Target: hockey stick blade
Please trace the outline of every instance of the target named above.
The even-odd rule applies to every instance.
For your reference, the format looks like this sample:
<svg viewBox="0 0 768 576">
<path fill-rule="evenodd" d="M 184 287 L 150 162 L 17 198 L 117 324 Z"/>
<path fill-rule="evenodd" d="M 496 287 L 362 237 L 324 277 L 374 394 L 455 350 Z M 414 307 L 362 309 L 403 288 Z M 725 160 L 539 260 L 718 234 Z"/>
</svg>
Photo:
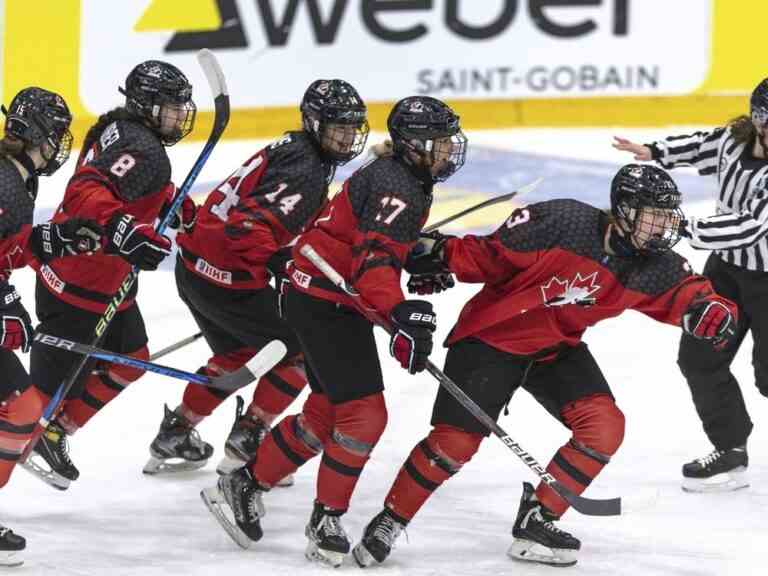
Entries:
<svg viewBox="0 0 768 576">
<path fill-rule="evenodd" d="M 537 188 L 544 179 L 541 176 L 534 181 L 511 192 L 499 195 L 463 210 L 457 213 L 424 228 L 422 233 L 430 233 L 447 224 L 478 210 L 497 204 L 504 202 L 513 198 L 519 194 L 526 194 L 531 192 Z"/>
<path fill-rule="evenodd" d="M 241 368 L 231 373 L 218 377 L 212 385 L 222 390 L 229 391 L 234 391 L 243 387 L 260 378 L 267 373 L 285 357 L 287 349 L 284 343 L 279 340 L 273 340 L 265 346 Z"/>
</svg>

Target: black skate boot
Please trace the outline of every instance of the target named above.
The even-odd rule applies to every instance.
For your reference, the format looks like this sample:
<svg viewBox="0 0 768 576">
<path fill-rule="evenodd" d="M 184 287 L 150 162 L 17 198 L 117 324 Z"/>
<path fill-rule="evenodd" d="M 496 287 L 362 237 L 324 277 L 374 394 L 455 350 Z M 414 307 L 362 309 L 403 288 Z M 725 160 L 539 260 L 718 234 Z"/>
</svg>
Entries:
<svg viewBox="0 0 768 576">
<path fill-rule="evenodd" d="M 555 566 L 571 566 L 577 564 L 576 553 L 580 548 L 580 541 L 568 533 L 557 528 L 553 523 L 558 518 L 540 503 L 535 496 L 533 485 L 524 481 L 519 511 L 512 532 L 514 540 L 507 552 L 508 556 L 517 560 L 540 563 Z"/>
<path fill-rule="evenodd" d="M 244 466 L 226 475 L 220 476 L 216 487 L 205 489 L 200 493 L 205 504 L 220 524 L 235 542 L 241 547 L 247 549 L 252 543 L 260 540 L 263 534 L 260 524 L 260 519 L 265 516 L 266 511 L 263 504 L 262 495 L 266 490 L 252 476 L 248 467 Z M 225 514 L 222 503 L 227 505 L 231 514 Z"/>
<path fill-rule="evenodd" d="M 361 541 L 353 549 L 353 556 L 360 567 L 366 567 L 384 562 L 390 553 L 397 538 L 404 529 L 407 523 L 385 507 L 384 509 L 371 520 L 366 527 Z"/>
<path fill-rule="evenodd" d="M 0 566 L 9 567 L 19 566 L 23 564 L 22 553 L 26 546 L 26 542 L 24 538 L 16 534 L 10 529 L 0 526 Z"/>
<path fill-rule="evenodd" d="M 255 457 L 258 448 L 270 430 L 269 425 L 259 418 L 249 413 L 244 413 L 244 401 L 241 396 L 237 396 L 236 415 L 235 420 L 225 444 L 225 456 L 218 465 L 216 471 L 220 474 L 228 474 L 233 470 L 243 466 Z M 277 482 L 275 486 L 291 486 L 294 482 L 293 475 L 289 475 Z"/>
<path fill-rule="evenodd" d="M 66 432 L 57 420 L 50 422 L 35 445 L 32 453 L 22 465 L 26 469 L 45 482 L 59 490 L 66 490 L 72 482 L 78 479 L 80 473 L 70 459 Z"/>
<path fill-rule="evenodd" d="M 305 534 L 309 541 L 305 553 L 307 559 L 335 567 L 339 567 L 350 550 L 350 540 L 341 523 L 341 516 L 344 512 L 329 508 L 316 501 L 310 520 L 305 529 Z"/>
<path fill-rule="evenodd" d="M 731 491 L 750 486 L 746 473 L 748 465 L 748 456 L 745 445 L 726 450 L 716 450 L 702 458 L 696 459 L 683 465 L 682 471 L 684 478 L 682 486 L 683 490 L 689 492 L 708 492 Z"/>
<path fill-rule="evenodd" d="M 203 467 L 213 453 L 213 447 L 201 439 L 197 431 L 186 417 L 176 411 L 171 411 L 166 404 L 164 417 L 157 435 L 149 447 L 151 457 L 145 466 L 143 472 L 151 475 L 159 473 L 192 471 Z"/>
</svg>

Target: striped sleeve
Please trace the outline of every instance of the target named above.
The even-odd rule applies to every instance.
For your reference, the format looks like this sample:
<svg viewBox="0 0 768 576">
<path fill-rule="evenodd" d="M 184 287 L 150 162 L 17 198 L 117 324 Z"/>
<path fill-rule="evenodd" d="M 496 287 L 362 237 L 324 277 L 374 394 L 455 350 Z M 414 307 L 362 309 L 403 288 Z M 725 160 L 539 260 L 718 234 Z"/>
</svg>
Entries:
<svg viewBox="0 0 768 576">
<path fill-rule="evenodd" d="M 717 172 L 718 158 L 718 149 L 721 138 L 726 137 L 726 129 L 721 127 L 711 131 L 698 131 L 688 135 L 671 136 L 647 145 L 652 149 L 652 157 L 663 167 L 667 169 L 682 166 L 692 166 L 696 168 L 700 175 L 712 175 Z"/>
<path fill-rule="evenodd" d="M 762 189 L 747 202 L 745 209 L 739 212 L 719 215 L 702 218 L 691 218 L 689 223 L 690 241 L 691 246 L 698 249 L 707 249 L 711 250 L 744 248 L 753 244 L 765 236 L 768 232 L 768 191 Z"/>
</svg>

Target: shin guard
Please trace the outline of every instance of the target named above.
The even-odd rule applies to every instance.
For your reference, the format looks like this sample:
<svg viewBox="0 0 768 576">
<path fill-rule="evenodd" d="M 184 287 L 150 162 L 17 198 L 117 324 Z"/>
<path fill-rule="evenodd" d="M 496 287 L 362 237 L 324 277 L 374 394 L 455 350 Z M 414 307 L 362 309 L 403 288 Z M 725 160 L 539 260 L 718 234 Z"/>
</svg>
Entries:
<svg viewBox="0 0 768 576">
<path fill-rule="evenodd" d="M 16 464 L 24 450 L 41 415 L 47 403 L 46 399 L 41 396 L 35 387 L 30 386 L 22 394 L 10 396 L 0 407 L 0 488 L 6 484 Z"/>
<path fill-rule="evenodd" d="M 186 387 L 183 394 L 182 406 L 185 413 L 197 415 L 197 423 L 205 417 L 209 416 L 216 408 L 228 398 L 231 393 L 226 391 L 190 382 Z M 198 369 L 198 373 L 214 378 L 237 370 L 255 355 L 256 351 L 251 348 L 241 348 L 225 354 L 216 354 L 209 359 L 207 365 Z"/>
<path fill-rule="evenodd" d="M 252 403 L 248 410 L 254 415 L 261 418 L 270 423 L 272 419 L 286 410 L 291 403 L 296 399 L 307 384 L 307 379 L 302 359 L 300 357 L 290 359 L 281 363 L 260 379 L 254 391 Z"/>
</svg>

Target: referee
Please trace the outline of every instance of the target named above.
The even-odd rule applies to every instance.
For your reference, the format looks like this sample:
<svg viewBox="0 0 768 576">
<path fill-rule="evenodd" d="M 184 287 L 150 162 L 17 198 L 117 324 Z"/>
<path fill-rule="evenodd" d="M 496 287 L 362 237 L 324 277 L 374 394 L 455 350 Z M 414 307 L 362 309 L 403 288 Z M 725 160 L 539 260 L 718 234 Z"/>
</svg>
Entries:
<svg viewBox="0 0 768 576">
<path fill-rule="evenodd" d="M 712 250 L 703 272 L 711 281 L 717 293 L 738 303 L 740 314 L 736 334 L 725 347 L 716 352 L 705 342 L 683 334 L 679 348 L 678 364 L 689 385 L 695 406 L 714 451 L 683 466 L 683 490 L 697 492 L 727 491 L 749 486 L 745 473 L 748 463 L 746 441 L 753 427 L 740 388 L 729 368 L 747 332 L 751 331 L 754 343 L 753 358 L 756 385 L 761 394 L 768 397 L 768 236 L 768 94 L 768 79 L 764 79 L 753 91 L 750 101 L 751 114 L 740 116 L 711 131 L 669 137 L 646 145 L 638 144 L 622 138 L 615 137 L 614 148 L 632 153 L 637 161 L 653 160 L 668 169 L 680 166 L 694 166 L 700 175 L 715 177 L 719 190 L 716 216 L 692 218 L 685 224 L 685 234 L 694 248 Z"/>
</svg>

